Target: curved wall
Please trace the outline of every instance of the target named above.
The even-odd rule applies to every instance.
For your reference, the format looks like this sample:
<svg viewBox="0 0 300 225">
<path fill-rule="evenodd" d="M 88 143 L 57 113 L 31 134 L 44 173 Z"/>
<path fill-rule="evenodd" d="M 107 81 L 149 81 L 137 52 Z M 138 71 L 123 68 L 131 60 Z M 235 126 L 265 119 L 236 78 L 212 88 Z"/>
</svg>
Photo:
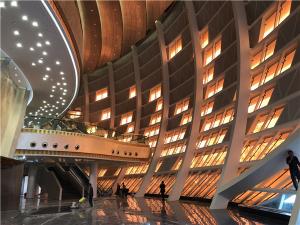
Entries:
<svg viewBox="0 0 300 225">
<path fill-rule="evenodd" d="M 242 15 L 235 13 L 232 2 L 214 1 L 200 2 L 196 1 L 187 3 L 181 2 L 174 3 L 166 14 L 156 24 L 156 31 L 139 43 L 132 47 L 131 52 L 123 57 L 92 73 L 86 75 L 84 86 L 88 88 L 88 98 L 82 94 L 74 108 L 80 107 L 90 122 L 99 122 L 106 128 L 115 128 L 118 132 L 126 133 L 131 124 L 134 128 L 131 132 L 150 135 L 149 143 L 152 148 L 154 157 L 150 163 L 127 168 L 122 180 L 130 190 L 141 196 L 145 194 L 158 194 L 160 181 L 164 180 L 167 187 L 166 192 L 171 200 L 176 200 L 181 196 L 211 199 L 216 192 L 217 184 L 221 177 L 220 185 L 245 171 L 287 139 L 299 126 L 300 85 L 299 66 L 300 55 L 299 42 L 300 7 L 298 2 L 292 2 L 290 6 L 280 6 L 285 2 L 248 2 L 240 3 L 239 7 L 243 7 Z M 235 198 L 235 202 L 251 205 L 256 205 L 277 196 L 280 191 L 289 189 L 292 185 L 287 170 L 283 170 L 255 188 Z M 281 21 L 266 37 L 262 38 L 267 20 L 280 7 L 287 7 L 289 12 L 288 17 L 281 16 Z M 109 89 L 108 98 L 95 102 L 95 91 L 106 87 Z M 100 121 L 100 112 L 108 108 L 112 109 L 111 119 Z M 157 95 L 153 101 L 149 101 L 151 89 L 161 85 L 161 96 Z M 119 125 L 123 115 L 132 111 L 132 120 L 129 124 Z M 249 29 L 240 30 L 240 17 L 245 17 Z M 129 88 L 137 84 L 135 97 L 129 98 Z M 244 41 L 250 44 L 247 50 L 248 57 L 244 58 L 245 46 L 241 46 Z M 226 176 L 226 169 L 230 171 L 232 167 L 235 171 L 230 176 Z M 175 55 L 169 58 L 175 40 Z M 113 179 L 107 174 L 98 179 Z M 206 30 L 208 34 L 207 44 L 205 36 Z M 161 100 L 162 107 L 157 109 Z M 180 104 L 185 106 L 178 110 Z M 257 85 L 257 77 L 261 77 Z M 248 107 L 248 114 L 244 112 Z M 229 160 L 233 157 L 235 161 Z"/>
</svg>

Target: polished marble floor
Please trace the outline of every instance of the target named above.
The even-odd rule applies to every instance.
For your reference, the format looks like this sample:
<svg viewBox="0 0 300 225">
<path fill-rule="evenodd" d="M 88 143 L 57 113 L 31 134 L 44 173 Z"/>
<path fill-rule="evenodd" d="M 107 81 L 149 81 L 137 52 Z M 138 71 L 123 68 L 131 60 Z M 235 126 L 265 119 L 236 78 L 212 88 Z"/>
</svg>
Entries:
<svg viewBox="0 0 300 225">
<path fill-rule="evenodd" d="M 262 225 L 278 225 L 287 224 L 287 222 L 281 221 L 274 219 L 256 215 L 243 213 L 236 210 L 215 210 L 211 211 L 207 206 L 193 202 L 182 201 L 178 202 L 163 202 L 157 199 L 128 197 L 127 199 L 123 199 L 114 197 L 97 199 L 93 208 L 86 205 L 78 209 L 70 209 L 71 201 L 55 202 L 48 202 L 44 200 L 32 201 L 23 201 L 21 204 L 21 210 L 17 211 L 9 211 L 1 213 L 2 219 L 1 224 L 6 225 L 97 225 L 127 225 L 131 224 L 158 225 L 172 225 L 176 224 L 185 225 L 195 224 L 204 225 L 233 225 L 237 224 Z"/>
</svg>

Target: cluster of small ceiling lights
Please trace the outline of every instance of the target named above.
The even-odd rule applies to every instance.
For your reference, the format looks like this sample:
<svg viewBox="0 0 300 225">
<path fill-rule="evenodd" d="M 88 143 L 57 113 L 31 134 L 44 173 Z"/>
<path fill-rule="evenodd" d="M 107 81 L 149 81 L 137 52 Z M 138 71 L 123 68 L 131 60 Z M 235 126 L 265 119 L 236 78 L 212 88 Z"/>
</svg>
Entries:
<svg viewBox="0 0 300 225">
<path fill-rule="evenodd" d="M 59 59 L 55 59 L 54 62 L 50 62 L 49 50 L 51 43 L 45 36 L 41 31 L 39 22 L 35 19 L 31 19 L 28 15 L 24 14 L 20 16 L 20 20 L 26 23 L 31 25 L 36 36 L 38 40 L 37 42 L 32 44 L 33 45 L 26 46 L 26 44 L 22 43 L 22 34 L 21 29 L 15 28 L 13 30 L 13 34 L 15 38 L 16 42 L 15 44 L 17 49 L 23 50 L 28 49 L 29 53 L 32 54 L 34 53 L 36 58 L 33 62 L 29 62 L 31 66 L 40 69 L 44 67 L 44 74 L 42 74 L 41 79 L 45 82 L 49 80 L 53 83 L 49 85 L 51 92 L 49 96 L 51 103 L 44 100 L 40 103 L 42 105 L 34 112 L 29 112 L 29 116 L 56 116 L 59 114 L 56 112 L 62 106 L 66 105 L 66 100 L 63 96 L 67 95 L 67 84 L 64 71 L 59 68 L 63 63 Z M 14 7 L 18 7 L 18 1 L 12 1 L 8 2 L 4 1 L 0 1 L 0 8 L 5 8 L 9 6 Z M 58 74 L 53 74 L 55 70 L 61 71 Z M 22 82 L 19 79 L 18 82 Z"/>
</svg>

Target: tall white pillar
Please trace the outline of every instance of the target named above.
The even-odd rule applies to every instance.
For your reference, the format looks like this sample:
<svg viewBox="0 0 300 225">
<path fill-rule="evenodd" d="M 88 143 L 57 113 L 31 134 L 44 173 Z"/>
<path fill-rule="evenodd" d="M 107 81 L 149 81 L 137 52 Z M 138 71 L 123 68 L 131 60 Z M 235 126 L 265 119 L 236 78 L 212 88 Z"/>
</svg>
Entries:
<svg viewBox="0 0 300 225">
<path fill-rule="evenodd" d="M 248 27 L 244 3 L 241 1 L 232 1 L 236 31 L 237 38 L 238 52 L 238 60 L 239 64 L 238 73 L 238 83 L 237 100 L 236 107 L 235 120 L 234 124 L 232 128 L 232 134 L 229 147 L 226 158 L 225 162 L 220 179 L 217 186 L 217 191 L 214 197 L 210 207 L 212 209 L 223 209 L 227 208 L 228 202 L 231 200 L 226 197 L 219 194 L 219 189 L 225 184 L 237 176 L 238 176 L 238 170 L 240 159 L 241 152 L 245 135 L 247 121 L 248 107 L 248 102 L 250 94 L 250 49 L 249 42 Z"/>
<path fill-rule="evenodd" d="M 292 212 L 289 223 L 289 225 L 299 225 L 300 223 L 300 187 L 297 192 L 295 201 Z"/>
<path fill-rule="evenodd" d="M 98 166 L 97 162 L 93 162 L 90 167 L 90 175 L 89 180 L 92 186 L 93 190 L 93 198 L 97 198 L 97 187 L 98 171 Z"/>
<path fill-rule="evenodd" d="M 36 165 L 32 165 L 29 167 L 28 176 L 28 181 L 27 192 L 27 196 L 25 197 L 29 198 L 33 198 L 35 197 L 36 189 L 36 185 L 37 175 L 38 167 Z"/>
</svg>

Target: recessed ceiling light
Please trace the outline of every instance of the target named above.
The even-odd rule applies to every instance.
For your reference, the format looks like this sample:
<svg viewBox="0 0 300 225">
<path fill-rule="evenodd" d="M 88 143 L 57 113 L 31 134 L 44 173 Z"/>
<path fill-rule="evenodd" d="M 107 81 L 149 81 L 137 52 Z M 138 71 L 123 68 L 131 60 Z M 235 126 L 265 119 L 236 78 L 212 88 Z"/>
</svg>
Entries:
<svg viewBox="0 0 300 225">
<path fill-rule="evenodd" d="M 48 54 L 46 53 L 48 52 L 44 51 L 41 53 L 46 56 Z"/>
<path fill-rule="evenodd" d="M 65 91 L 64 93 L 61 94 L 66 95 Z"/>
<path fill-rule="evenodd" d="M 5 8 L 5 2 L 0 2 L 0 8 Z"/>
<path fill-rule="evenodd" d="M 60 61 L 56 61 L 55 63 L 56 65 L 60 65 Z"/>
<path fill-rule="evenodd" d="M 40 59 L 39 58 L 38 63 L 42 64 L 44 62 L 42 61 L 44 60 Z"/>
<path fill-rule="evenodd" d="M 36 66 L 36 65 L 33 61 L 32 66 Z"/>
<path fill-rule="evenodd" d="M 33 25 L 31 26 L 38 27 L 38 22 L 37 21 L 33 21 L 32 24 Z"/>
<path fill-rule="evenodd" d="M 66 84 L 68 83 L 63 83 L 64 86 L 68 85 Z"/>
<path fill-rule="evenodd" d="M 46 45 L 50 45 L 50 43 L 48 40 L 46 41 L 45 42 Z"/>
<path fill-rule="evenodd" d="M 18 80 L 19 84 L 21 81 L 22 80 Z"/>
<path fill-rule="evenodd" d="M 62 103 L 60 104 L 65 105 L 65 103 Z"/>
<path fill-rule="evenodd" d="M 67 100 L 63 99 L 63 103 L 64 102 Z"/>
<path fill-rule="evenodd" d="M 62 71 L 60 71 L 60 75 L 64 75 L 64 72 Z"/>
<path fill-rule="evenodd" d="M 37 42 L 36 45 L 38 47 L 42 47 L 42 44 L 39 42 Z"/>
<path fill-rule="evenodd" d="M 57 81 L 57 85 L 60 86 L 62 84 L 58 82 Z"/>
<path fill-rule="evenodd" d="M 64 89 L 64 92 L 67 92 L 67 89 Z"/>
<path fill-rule="evenodd" d="M 18 5 L 17 1 L 12 1 L 10 5 L 13 7 L 17 7 Z"/>
<path fill-rule="evenodd" d="M 50 93 L 50 98 L 53 98 L 55 96 L 51 94 Z"/>
<path fill-rule="evenodd" d="M 63 90 L 62 86 L 61 88 L 60 86 L 60 90 Z"/>
<path fill-rule="evenodd" d="M 45 77 L 48 78 L 50 76 L 46 74 Z"/>
<path fill-rule="evenodd" d="M 14 30 L 13 34 L 17 36 L 20 34 L 18 30 Z"/>
<path fill-rule="evenodd" d="M 21 45 L 23 44 L 19 42 L 15 44 L 17 45 L 16 46 L 19 48 L 24 47 Z"/>
<path fill-rule="evenodd" d="M 39 38 L 40 37 L 43 37 L 43 34 L 42 33 L 38 33 Z"/>
<path fill-rule="evenodd" d="M 59 104 L 59 101 L 56 101 L 57 104 Z"/>
<path fill-rule="evenodd" d="M 27 21 L 28 20 L 28 16 L 27 15 L 23 15 L 22 18 L 23 21 Z"/>
<path fill-rule="evenodd" d="M 48 79 L 45 77 L 41 78 L 45 81 Z"/>
<path fill-rule="evenodd" d="M 46 70 L 49 71 L 52 69 L 50 67 L 46 67 Z"/>
<path fill-rule="evenodd" d="M 15 73 L 15 77 L 19 76 L 17 75 L 19 74 Z"/>
<path fill-rule="evenodd" d="M 64 98 L 60 97 L 61 100 Z"/>
<path fill-rule="evenodd" d="M 34 48 L 32 47 L 28 48 L 31 50 L 29 51 L 34 51 Z"/>
<path fill-rule="evenodd" d="M 53 85 L 52 88 L 56 88 L 57 87 Z"/>
<path fill-rule="evenodd" d="M 65 78 L 63 77 L 60 79 L 65 80 Z"/>
<path fill-rule="evenodd" d="M 55 90 L 53 89 L 50 91 L 55 92 Z"/>
<path fill-rule="evenodd" d="M 32 115 L 32 112 L 29 112 L 29 115 Z"/>
<path fill-rule="evenodd" d="M 46 102 L 44 99 L 43 101 L 44 105 Z"/>
</svg>

